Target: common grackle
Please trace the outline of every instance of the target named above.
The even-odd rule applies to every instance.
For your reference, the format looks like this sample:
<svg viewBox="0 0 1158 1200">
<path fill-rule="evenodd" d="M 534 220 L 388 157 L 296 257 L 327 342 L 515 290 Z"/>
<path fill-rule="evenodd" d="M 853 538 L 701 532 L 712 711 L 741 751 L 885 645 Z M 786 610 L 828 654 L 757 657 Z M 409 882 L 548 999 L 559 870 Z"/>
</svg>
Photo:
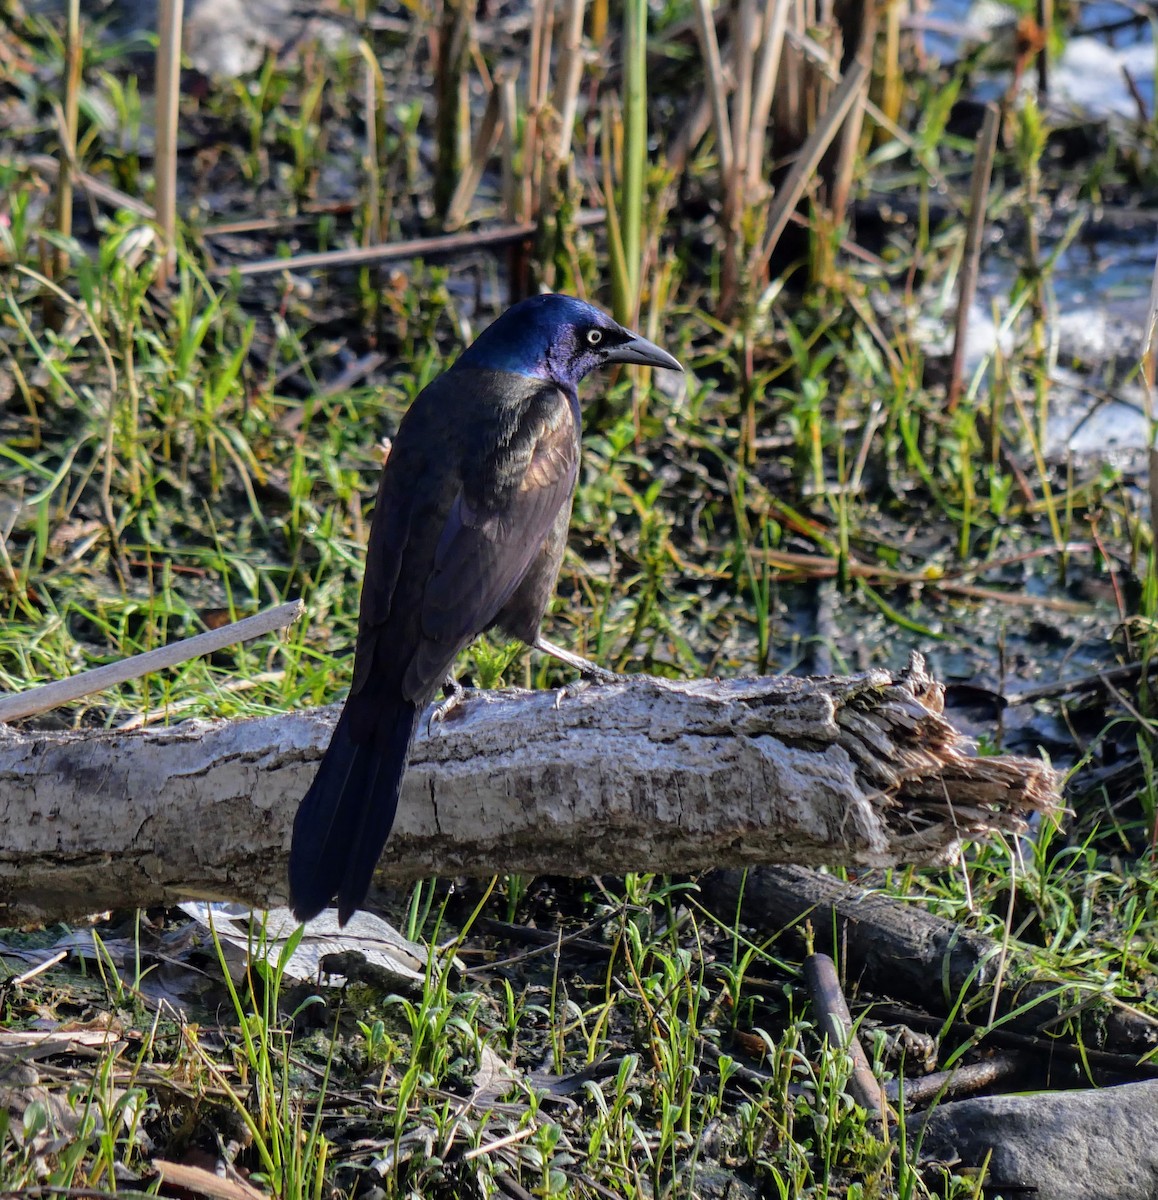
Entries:
<svg viewBox="0 0 1158 1200">
<path fill-rule="evenodd" d="M 553 654 L 557 649 L 539 637 L 539 626 L 561 567 L 579 465 L 581 429 L 577 385 L 590 371 L 612 362 L 682 369 L 672 356 L 585 303 L 564 295 L 540 295 L 515 304 L 483 332 L 449 369 L 421 392 L 401 421 L 380 481 L 367 552 L 352 687 L 324 758 L 295 818 L 289 866 L 291 905 L 301 921 L 318 914 L 336 894 L 342 924 L 362 905 L 393 823 L 400 787 L 420 715 L 443 684 L 458 653 L 482 632 L 493 627 Z"/>
</svg>

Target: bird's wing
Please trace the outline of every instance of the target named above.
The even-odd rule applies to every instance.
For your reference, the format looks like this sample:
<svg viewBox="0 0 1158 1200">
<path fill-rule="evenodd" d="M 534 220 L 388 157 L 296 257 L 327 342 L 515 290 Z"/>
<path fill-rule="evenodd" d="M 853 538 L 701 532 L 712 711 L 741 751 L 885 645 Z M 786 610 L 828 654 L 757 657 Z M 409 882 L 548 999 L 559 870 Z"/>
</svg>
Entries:
<svg viewBox="0 0 1158 1200">
<path fill-rule="evenodd" d="M 553 388 L 543 388 L 522 411 L 515 427 L 502 430 L 501 445 L 490 450 L 499 469 L 483 469 L 476 478 L 467 477 L 450 510 L 435 550 L 434 568 L 423 591 L 420 616 L 421 638 L 403 681 L 403 693 L 417 701 L 436 689 L 459 650 L 490 625 L 522 580 L 574 488 L 578 473 L 579 447 L 577 426 L 568 398 Z"/>
</svg>

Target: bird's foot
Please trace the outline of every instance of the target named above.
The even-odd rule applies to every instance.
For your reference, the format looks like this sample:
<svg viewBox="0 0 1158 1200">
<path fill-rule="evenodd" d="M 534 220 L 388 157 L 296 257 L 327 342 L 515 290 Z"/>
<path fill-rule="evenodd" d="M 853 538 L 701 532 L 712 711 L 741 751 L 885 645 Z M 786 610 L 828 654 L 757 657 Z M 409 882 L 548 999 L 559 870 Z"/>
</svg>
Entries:
<svg viewBox="0 0 1158 1200">
<path fill-rule="evenodd" d="M 564 649 L 541 637 L 533 643 L 533 648 L 551 656 L 580 672 L 580 679 L 559 689 L 556 695 L 555 706 L 559 707 L 564 700 L 580 692 L 592 684 L 608 684 L 621 681 L 625 676 L 602 667 L 587 659 Z"/>
<path fill-rule="evenodd" d="M 442 685 L 444 697 L 440 703 L 433 707 L 427 720 L 426 727 L 426 735 L 430 735 L 431 728 L 434 723 L 443 721 L 464 702 L 467 696 L 467 689 L 452 676 L 448 675 Z"/>
</svg>

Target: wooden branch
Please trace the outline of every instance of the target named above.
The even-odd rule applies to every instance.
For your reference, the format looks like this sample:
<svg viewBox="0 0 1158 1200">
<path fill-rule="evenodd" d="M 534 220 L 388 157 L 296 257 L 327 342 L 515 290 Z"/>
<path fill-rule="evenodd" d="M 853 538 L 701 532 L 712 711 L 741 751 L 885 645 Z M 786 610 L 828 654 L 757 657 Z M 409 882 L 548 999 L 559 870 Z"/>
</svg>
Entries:
<svg viewBox="0 0 1158 1200">
<path fill-rule="evenodd" d="M 556 873 L 575 875 L 643 869 L 675 871 L 763 862 L 838 863 L 868 866 L 950 860 L 963 838 L 1020 831 L 1032 812 L 1052 812 L 1059 805 L 1055 772 L 1036 760 L 969 757 L 964 742 L 941 715 L 942 692 L 916 655 L 906 672 L 811 680 L 775 678 L 675 683 L 642 677 L 578 692 L 478 692 L 446 721 L 419 735 L 381 874 L 399 881 L 433 874 Z M 0 732 L 0 921 L 8 922 L 193 898 L 240 900 L 259 907 L 284 901 L 286 857 L 293 814 L 331 732 L 335 711 L 328 710 L 237 722 L 190 722 L 165 730 L 68 734 Z"/>
<path fill-rule="evenodd" d="M 713 872 L 700 883 L 706 905 L 723 920 L 739 919 L 764 933 L 775 933 L 802 947 L 831 948 L 841 959 L 842 974 L 864 992 L 899 999 L 942 1017 L 952 1014 L 964 1019 L 977 1012 L 986 1022 L 995 989 L 999 989 L 997 1008 L 1004 1031 L 1053 1038 L 1066 1026 L 1081 1029 L 1082 1055 L 1094 1056 L 1097 1048 L 1140 1057 L 1158 1048 L 1158 1021 L 1117 1000 L 1102 985 L 1067 982 L 1047 974 L 1016 943 L 1007 949 L 1002 942 L 891 896 L 795 865 L 746 872 L 732 870 Z"/>
<path fill-rule="evenodd" d="M 0 698 L 0 722 L 16 721 L 72 702 L 150 673 L 165 669 L 285 627 L 299 619 L 304 611 L 303 601 L 297 600 L 275 606 L 254 615 L 164 646 L 31 689 Z"/>
</svg>

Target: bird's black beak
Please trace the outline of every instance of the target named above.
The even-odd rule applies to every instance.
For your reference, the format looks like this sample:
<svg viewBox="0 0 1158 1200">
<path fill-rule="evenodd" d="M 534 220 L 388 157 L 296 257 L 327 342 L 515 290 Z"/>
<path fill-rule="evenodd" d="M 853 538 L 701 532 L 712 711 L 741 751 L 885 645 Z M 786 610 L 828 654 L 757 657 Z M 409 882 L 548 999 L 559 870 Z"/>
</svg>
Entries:
<svg viewBox="0 0 1158 1200">
<path fill-rule="evenodd" d="M 638 335 L 632 334 L 629 341 L 608 349 L 603 362 L 632 364 L 670 369 L 683 372 L 683 367 L 674 357 L 657 345 Z"/>
</svg>

